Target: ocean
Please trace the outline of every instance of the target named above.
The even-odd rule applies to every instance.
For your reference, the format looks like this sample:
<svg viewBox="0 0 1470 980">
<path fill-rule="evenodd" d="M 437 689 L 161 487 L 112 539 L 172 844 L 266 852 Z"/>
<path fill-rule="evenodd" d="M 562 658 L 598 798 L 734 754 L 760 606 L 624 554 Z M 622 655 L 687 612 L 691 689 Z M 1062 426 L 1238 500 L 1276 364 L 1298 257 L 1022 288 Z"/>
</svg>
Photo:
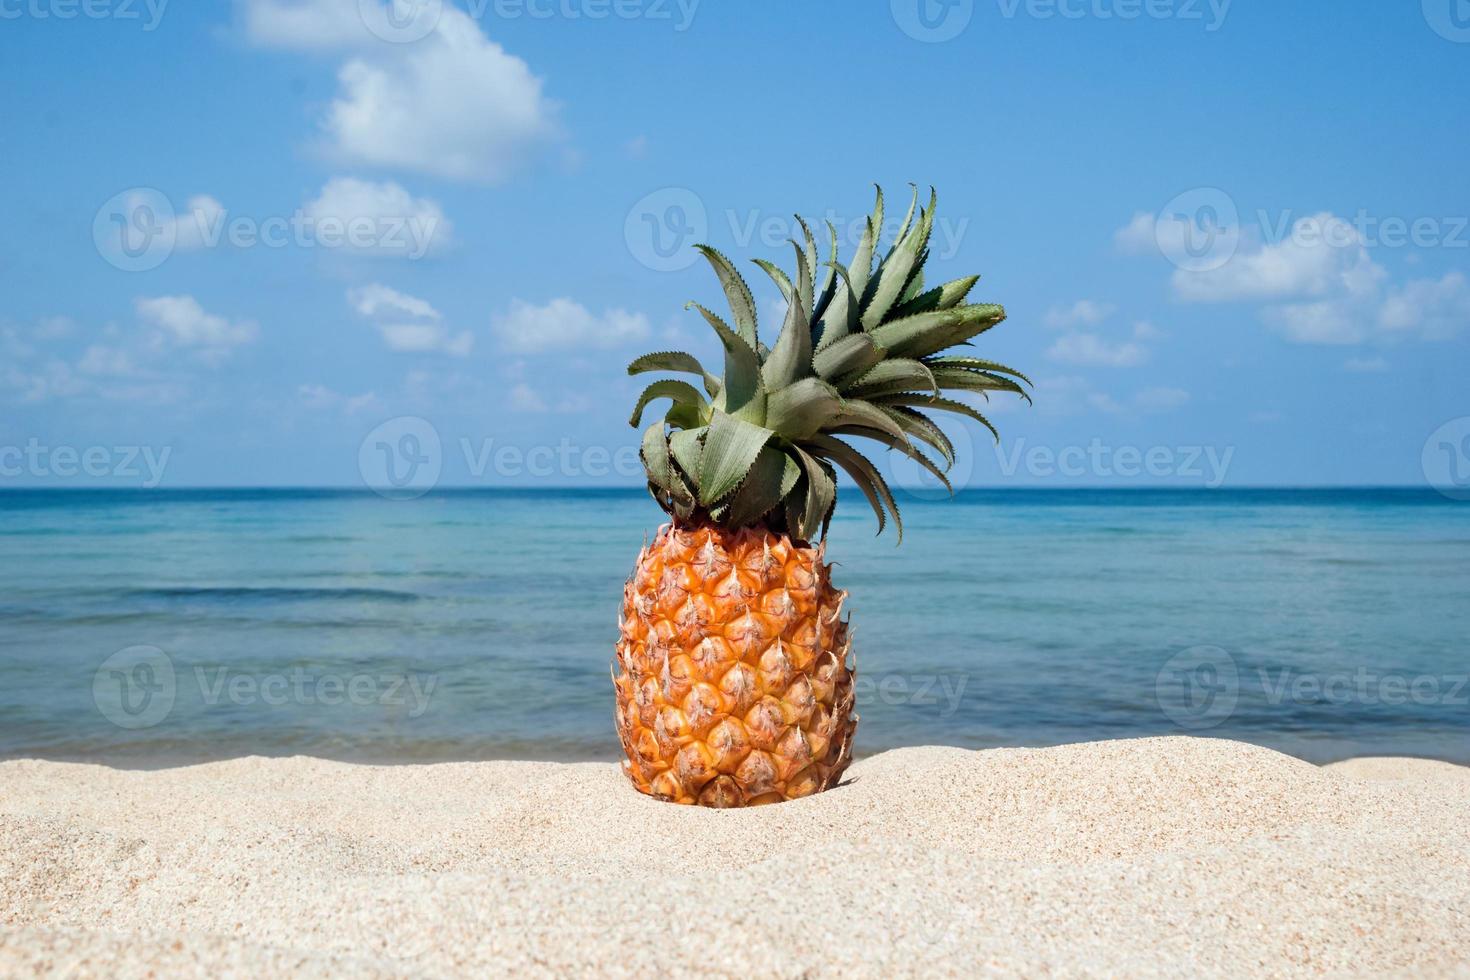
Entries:
<svg viewBox="0 0 1470 980">
<path fill-rule="evenodd" d="M 642 542 L 664 518 L 644 492 L 633 490 L 440 490 L 414 500 L 387 500 L 364 490 L 13 490 L 0 493 L 0 757 L 95 759 L 134 767 L 248 755 L 309 755 L 382 762 L 501 758 L 574 760 L 617 758 L 609 674 L 621 590 Z M 1319 762 L 1366 754 L 1404 754 L 1470 762 L 1470 508 L 1427 489 L 1061 490 L 967 490 L 954 500 L 904 494 L 905 543 L 881 536 L 861 499 L 845 498 L 827 543 L 837 585 L 848 589 L 858 670 L 859 756 L 902 745 L 1025 746 L 1167 734 L 1239 738 Z"/>
</svg>

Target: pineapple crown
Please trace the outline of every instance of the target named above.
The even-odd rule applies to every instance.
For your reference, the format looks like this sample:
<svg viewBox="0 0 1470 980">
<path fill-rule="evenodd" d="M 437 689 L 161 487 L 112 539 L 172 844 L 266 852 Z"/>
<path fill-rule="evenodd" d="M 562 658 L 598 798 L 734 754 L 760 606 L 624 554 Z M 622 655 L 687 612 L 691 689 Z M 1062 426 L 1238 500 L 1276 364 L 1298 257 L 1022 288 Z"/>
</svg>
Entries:
<svg viewBox="0 0 1470 980">
<path fill-rule="evenodd" d="M 629 423 L 637 428 L 649 403 L 668 398 L 673 406 L 642 433 L 641 452 L 651 494 L 678 521 L 706 521 L 732 528 L 762 523 L 809 542 L 825 532 L 836 500 L 836 467 L 845 471 L 867 498 L 883 531 L 888 510 L 902 539 L 902 523 L 893 493 L 874 464 L 839 436 L 867 438 L 913 459 L 954 493 L 943 471 L 954 463 L 954 445 L 927 412 L 947 412 L 974 419 L 999 437 L 981 411 L 945 392 L 1010 392 L 1031 400 L 1017 380 L 1031 384 L 1020 372 L 989 360 L 946 353 L 1004 320 L 1002 306 L 964 302 L 979 276 L 968 276 L 925 290 L 924 270 L 937 200 L 932 188 L 928 207 L 918 208 L 918 190 L 893 243 L 875 267 L 873 261 L 883 223 L 882 188 L 850 265 L 838 261 L 837 232 L 829 221 L 830 254 L 820 278 L 816 243 L 806 222 L 797 216 L 805 243 L 794 241 L 796 273 L 790 277 L 771 262 L 754 260 L 777 284 L 788 306 L 776 344 L 769 349 L 758 340 L 756 307 L 749 287 L 729 259 L 709 245 L 696 246 L 714 269 L 730 306 L 734 327 L 704 306 L 690 302 L 716 332 L 725 354 L 723 375 L 715 376 L 689 353 L 670 351 L 646 354 L 628 365 L 630 376 L 657 370 L 700 377 L 704 393 L 683 380 L 657 380 L 641 392 Z M 915 439 L 934 449 L 944 462 L 943 468 L 915 445 Z"/>
</svg>

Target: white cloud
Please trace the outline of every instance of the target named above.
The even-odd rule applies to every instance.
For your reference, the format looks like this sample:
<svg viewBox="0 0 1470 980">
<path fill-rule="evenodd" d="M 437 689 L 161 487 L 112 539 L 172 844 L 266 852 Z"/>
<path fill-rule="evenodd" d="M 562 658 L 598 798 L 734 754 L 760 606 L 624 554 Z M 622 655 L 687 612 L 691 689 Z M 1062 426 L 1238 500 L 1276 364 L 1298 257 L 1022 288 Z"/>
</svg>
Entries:
<svg viewBox="0 0 1470 980">
<path fill-rule="evenodd" d="M 626 156 L 631 159 L 642 159 L 647 155 L 648 147 L 648 140 L 646 135 L 639 135 L 625 142 L 623 147 L 623 151 Z"/>
<path fill-rule="evenodd" d="M 1336 294 L 1361 295 L 1373 291 L 1387 273 L 1370 258 L 1360 234 L 1350 223 L 1325 213 L 1299 219 L 1285 238 L 1277 243 L 1242 248 L 1220 267 L 1207 271 L 1176 270 L 1172 279 L 1175 292 L 1183 300 L 1195 302 L 1225 302 L 1326 296 Z"/>
<path fill-rule="evenodd" d="M 360 395 L 346 396 L 326 386 L 318 384 L 304 384 L 298 387 L 298 395 L 306 408 L 317 410 L 340 409 L 348 415 L 352 415 L 368 409 L 382 409 L 382 402 L 374 392 L 366 392 Z"/>
<path fill-rule="evenodd" d="M 1154 387 L 1139 391 L 1134 396 L 1132 402 L 1135 408 L 1144 412 L 1167 412 L 1181 407 L 1191 399 L 1188 391 L 1175 387 Z"/>
<path fill-rule="evenodd" d="M 448 246 L 452 238 L 452 226 L 437 202 L 427 198 L 415 198 L 399 184 L 392 182 L 372 182 L 350 177 L 333 177 L 325 184 L 318 196 L 303 206 L 303 214 L 312 224 L 313 240 L 322 247 L 341 248 L 358 254 L 416 258 Z"/>
<path fill-rule="evenodd" d="M 356 3 L 335 0 L 245 0 L 236 5 L 237 14 L 246 35 L 253 42 L 264 46 L 301 50 L 329 50 L 343 47 L 368 44 L 373 38 L 359 14 Z"/>
<path fill-rule="evenodd" d="M 1155 215 L 1141 211 L 1135 213 L 1127 225 L 1117 230 L 1114 235 L 1114 243 L 1121 251 L 1131 254 L 1145 254 L 1159 251 L 1156 228 L 1157 224 Z"/>
<path fill-rule="evenodd" d="M 1043 322 L 1046 326 L 1059 329 L 1080 325 L 1096 325 L 1112 313 L 1115 308 L 1108 304 L 1082 298 L 1068 307 L 1054 307 L 1045 314 Z"/>
<path fill-rule="evenodd" d="M 1390 290 L 1379 310 L 1378 326 L 1389 335 L 1415 334 L 1426 339 L 1443 339 L 1454 335 L 1470 321 L 1470 285 L 1463 274 L 1453 271 L 1439 280 L 1425 279 L 1412 281 L 1401 287 Z"/>
<path fill-rule="evenodd" d="M 557 298 L 541 306 L 535 306 L 518 299 L 511 302 L 509 312 L 492 318 L 492 328 L 504 348 L 519 353 L 533 353 L 557 350 L 574 351 L 596 348 L 606 349 L 645 339 L 651 334 L 650 323 L 644 315 L 619 309 L 606 310 L 598 317 L 579 303 L 568 298 Z"/>
<path fill-rule="evenodd" d="M 543 83 L 522 59 L 510 54 L 486 36 L 474 18 L 451 3 L 418 5 L 406 0 L 391 0 L 400 16 L 414 13 L 422 19 L 410 22 L 412 37 L 394 44 L 377 36 L 398 29 L 387 20 L 387 4 L 374 0 L 237 0 L 244 34 L 262 46 L 309 52 L 341 52 L 347 56 L 337 73 L 339 88 L 320 122 L 329 154 L 354 163 L 419 172 L 454 179 L 490 183 L 502 181 L 559 138 L 556 105 L 543 94 Z"/>
<path fill-rule="evenodd" d="M 1383 291 L 1375 289 L 1364 295 L 1347 293 L 1328 299 L 1269 307 L 1263 311 L 1264 320 L 1282 331 L 1288 339 L 1299 343 L 1345 345 L 1403 339 L 1441 340 L 1453 336 L 1470 322 L 1470 285 L 1460 273 L 1451 273 L 1439 280 L 1420 279 Z"/>
<path fill-rule="evenodd" d="M 1131 367 L 1142 363 L 1147 358 L 1147 350 L 1141 345 L 1133 342 L 1111 343 L 1094 334 L 1072 332 L 1059 337 L 1045 353 L 1048 358 L 1066 364 L 1112 367 Z"/>
<path fill-rule="evenodd" d="M 5 386 L 15 391 L 18 400 L 24 402 L 40 402 L 55 397 L 63 397 L 82 393 L 89 389 L 89 384 L 78 376 L 71 367 L 59 359 L 51 358 L 42 364 L 24 368 L 13 363 L 7 363 L 0 374 Z"/>
<path fill-rule="evenodd" d="M 1353 357 L 1346 360 L 1343 365 L 1344 370 L 1353 373 L 1381 373 L 1389 370 L 1389 363 L 1382 357 Z"/>
<path fill-rule="evenodd" d="M 347 301 L 360 315 L 376 321 L 375 325 L 386 346 L 393 351 L 408 353 L 442 353 L 457 357 L 467 356 L 474 347 L 474 335 L 466 329 L 455 334 L 443 324 L 441 314 L 428 301 L 398 291 L 378 282 L 366 286 L 352 289 L 347 292 Z"/>
<path fill-rule="evenodd" d="M 1294 221 L 1278 242 L 1243 242 L 1221 266 L 1203 271 L 1175 270 L 1172 276 L 1173 291 L 1182 300 L 1201 303 L 1264 302 L 1259 316 L 1291 342 L 1318 345 L 1350 345 L 1406 339 L 1439 340 L 1456 335 L 1470 320 L 1470 283 L 1462 273 L 1452 272 L 1439 279 L 1421 279 L 1391 285 L 1387 270 L 1372 259 L 1362 233 L 1350 222 L 1325 212 Z M 1156 250 L 1154 217 L 1141 212 L 1114 235 L 1119 246 L 1130 251 Z"/>
<path fill-rule="evenodd" d="M 374 283 L 367 286 L 350 290 L 348 294 L 349 301 L 359 314 L 370 317 L 386 312 L 434 320 L 442 319 L 440 313 L 426 301 L 400 292 L 381 284 Z"/>
<path fill-rule="evenodd" d="M 49 340 L 70 336 L 76 330 L 76 325 L 70 318 L 62 316 L 42 317 L 33 329 L 34 334 L 38 339 Z"/>
<path fill-rule="evenodd" d="M 195 195 L 188 200 L 185 212 L 174 217 L 174 248 L 184 250 L 200 249 L 218 243 L 227 214 L 223 205 L 210 195 Z"/>
<path fill-rule="evenodd" d="M 1276 328 L 1289 340 L 1295 343 L 1319 345 L 1350 345 L 1360 343 L 1368 339 L 1368 325 L 1360 311 L 1341 301 L 1316 301 L 1304 303 L 1287 304 L 1266 308 L 1262 313 L 1263 320 Z"/>
<path fill-rule="evenodd" d="M 102 344 L 92 344 L 87 347 L 77 365 L 77 370 L 83 374 L 97 376 L 114 376 L 123 377 L 135 374 L 137 369 L 130 352 L 120 348 Z"/>
<path fill-rule="evenodd" d="M 440 324 L 393 323 L 379 325 L 378 329 L 387 347 L 394 351 L 412 353 L 444 353 L 457 357 L 467 356 L 473 348 L 474 338 L 468 330 L 452 334 Z"/>
<path fill-rule="evenodd" d="M 534 413 L 543 413 L 549 410 L 547 405 L 543 398 L 526 383 L 518 383 L 509 390 L 508 395 L 512 409 L 519 412 Z"/>
<path fill-rule="evenodd" d="M 197 250 L 220 243 L 227 215 L 224 206 L 215 198 L 206 194 L 199 194 L 189 198 L 184 209 L 177 210 L 157 192 L 138 189 L 129 192 L 122 198 L 121 213 L 147 219 L 153 230 L 149 240 L 157 239 L 170 244 L 175 251 Z"/>
<path fill-rule="evenodd" d="M 193 349 L 205 362 L 216 363 L 228 356 L 234 348 L 253 341 L 258 333 L 258 327 L 251 321 L 231 321 L 224 317 L 206 312 L 194 297 L 187 295 L 138 298 L 135 303 L 136 312 L 143 321 L 155 328 L 150 338 L 153 348 L 174 347 Z"/>
<path fill-rule="evenodd" d="M 486 182 L 501 182 L 558 134 L 554 107 L 542 94 L 542 81 L 531 72 L 527 64 L 488 39 L 469 16 L 448 5 L 431 36 L 417 43 L 394 45 L 390 57 L 364 55 L 349 60 L 338 72 L 340 89 L 323 124 L 338 153 L 362 163 L 413 170 L 448 178 Z"/>
<path fill-rule="evenodd" d="M 1096 388 L 1087 379 L 1077 376 L 1037 377 L 1034 397 L 1036 410 L 1046 416 L 1072 416 L 1099 413 L 1111 415 L 1130 416 L 1168 412 L 1183 406 L 1191 397 L 1186 390 L 1170 387 L 1154 387 L 1141 390 L 1122 398 Z M 1005 402 L 996 400 L 981 406 L 981 411 L 989 414 L 998 410 L 1006 410 Z"/>
</svg>

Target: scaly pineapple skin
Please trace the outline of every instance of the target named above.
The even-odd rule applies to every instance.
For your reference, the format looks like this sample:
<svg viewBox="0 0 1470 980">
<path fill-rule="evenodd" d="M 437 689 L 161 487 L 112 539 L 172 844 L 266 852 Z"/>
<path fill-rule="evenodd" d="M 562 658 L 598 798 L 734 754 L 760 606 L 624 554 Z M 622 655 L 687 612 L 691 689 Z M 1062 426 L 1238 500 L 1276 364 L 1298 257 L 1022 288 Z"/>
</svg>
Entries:
<svg viewBox="0 0 1470 980">
<path fill-rule="evenodd" d="M 643 551 L 625 588 L 615 676 L 617 729 L 627 756 L 622 768 L 640 792 L 677 803 L 721 807 L 756 805 L 807 796 L 836 784 L 849 763 L 856 722 L 848 627 L 839 614 L 846 593 L 834 589 L 821 551 L 760 526 L 730 530 L 711 525 L 684 527 L 665 525 Z"/>
</svg>

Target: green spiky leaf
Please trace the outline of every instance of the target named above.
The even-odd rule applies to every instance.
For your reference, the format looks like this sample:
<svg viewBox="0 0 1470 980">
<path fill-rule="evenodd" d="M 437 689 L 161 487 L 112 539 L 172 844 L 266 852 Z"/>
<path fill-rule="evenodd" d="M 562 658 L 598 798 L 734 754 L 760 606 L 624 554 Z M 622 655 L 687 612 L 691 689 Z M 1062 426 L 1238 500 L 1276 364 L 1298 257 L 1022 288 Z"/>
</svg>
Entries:
<svg viewBox="0 0 1470 980">
<path fill-rule="evenodd" d="M 696 375 L 701 377 L 707 393 L 712 397 L 718 393 L 720 386 L 719 379 L 708 372 L 694 356 L 684 352 L 674 351 L 665 351 L 646 354 L 636 359 L 628 365 L 627 372 L 629 376 L 656 371 L 670 371 Z"/>
<path fill-rule="evenodd" d="M 805 483 L 802 498 L 797 509 L 796 532 L 800 538 L 810 541 L 815 538 L 828 518 L 836 500 L 836 483 L 830 468 L 798 446 L 793 446 L 792 451 L 802 469 Z"/>
<path fill-rule="evenodd" d="M 845 376 L 859 377 L 884 359 L 886 352 L 875 344 L 870 335 L 860 333 L 847 336 L 818 351 L 813 358 L 813 366 L 818 376 L 829 380 Z"/>
<path fill-rule="evenodd" d="M 766 426 L 788 440 L 797 440 L 819 431 L 844 410 L 844 403 L 836 388 L 817 378 L 806 378 L 775 392 L 768 399 Z"/>
<path fill-rule="evenodd" d="M 662 398 L 670 398 L 678 405 L 692 408 L 698 415 L 707 416 L 709 406 L 702 395 L 691 385 L 686 382 L 668 379 L 652 383 L 646 387 L 639 397 L 629 421 L 631 426 L 636 427 L 640 424 L 643 412 L 649 402 Z"/>
<path fill-rule="evenodd" d="M 900 543 L 902 539 L 902 522 L 898 507 L 886 482 L 871 462 L 850 446 L 833 437 L 822 435 L 809 441 L 809 445 L 844 469 L 863 492 L 878 517 L 880 535 L 885 525 L 884 506 L 886 505 L 893 515 Z"/>
<path fill-rule="evenodd" d="M 721 516 L 733 526 L 743 526 L 753 523 L 778 506 L 800 476 L 799 464 L 788 455 L 770 445 L 760 450 L 749 471 L 732 497 Z"/>
<path fill-rule="evenodd" d="M 698 303 L 691 303 L 714 329 L 726 353 L 724 374 L 721 389 L 714 399 L 714 407 L 758 424 L 764 420 L 766 393 L 761 381 L 760 359 L 755 350 L 716 315 Z"/>
<path fill-rule="evenodd" d="M 995 426 L 977 409 L 965 402 L 940 396 L 932 397 L 914 393 L 905 393 L 879 398 L 880 404 L 895 406 L 911 406 L 960 415 L 975 420 L 987 428 L 998 442 L 999 433 Z"/>
<path fill-rule="evenodd" d="M 699 503 L 707 507 L 722 500 L 739 486 L 749 472 L 761 450 L 776 435 L 770 430 L 722 412 L 714 412 L 699 461 L 697 480 Z"/>
<path fill-rule="evenodd" d="M 891 417 L 906 434 L 917 438 L 936 449 L 945 460 L 947 465 L 953 466 L 956 459 L 953 443 L 940 427 L 921 412 L 905 406 L 881 405 L 877 406 Z"/>
<path fill-rule="evenodd" d="M 948 310 L 938 310 L 886 322 L 871 331 L 874 341 L 892 352 L 894 356 L 914 358 L 931 355 L 968 340 L 1002 321 L 1006 317 L 1003 308 L 993 304 L 958 306 Z"/>
<path fill-rule="evenodd" d="M 1022 380 L 1028 384 L 1032 383 L 1028 377 L 1017 370 L 993 361 L 977 358 L 961 356 L 926 357 L 923 362 L 933 367 L 949 366 L 1011 375 Z"/>
<path fill-rule="evenodd" d="M 798 297 L 789 302 L 787 316 L 778 340 L 762 368 L 763 383 L 767 391 L 776 391 L 810 374 L 812 361 L 811 332 L 804 306 Z"/>
<path fill-rule="evenodd" d="M 856 378 L 846 377 L 838 380 L 836 387 L 846 395 L 865 398 L 893 392 L 921 390 L 939 394 L 939 386 L 931 369 L 920 361 L 903 358 L 887 358 Z"/>
<path fill-rule="evenodd" d="M 756 306 L 748 285 L 730 260 L 717 250 L 707 245 L 700 244 L 695 246 L 708 261 L 717 275 L 730 307 L 738 332 L 753 350 L 759 344 Z"/>
<path fill-rule="evenodd" d="M 962 303 L 975 284 L 980 280 L 980 276 L 966 276 L 943 284 L 906 300 L 891 312 L 890 319 L 900 319 L 920 313 L 953 308 Z"/>
</svg>

